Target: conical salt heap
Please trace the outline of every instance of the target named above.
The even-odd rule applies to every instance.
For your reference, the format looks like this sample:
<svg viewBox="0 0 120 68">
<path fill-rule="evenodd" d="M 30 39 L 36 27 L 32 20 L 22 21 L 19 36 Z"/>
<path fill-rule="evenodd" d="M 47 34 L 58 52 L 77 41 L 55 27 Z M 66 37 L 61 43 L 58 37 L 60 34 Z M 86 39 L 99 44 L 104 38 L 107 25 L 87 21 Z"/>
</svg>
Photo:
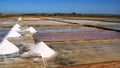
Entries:
<svg viewBox="0 0 120 68">
<path fill-rule="evenodd" d="M 31 50 L 35 53 L 41 55 L 42 58 L 50 58 L 54 56 L 55 54 L 56 56 L 56 52 L 45 44 L 44 42 L 41 42 L 39 43 Z"/>
<path fill-rule="evenodd" d="M 16 24 L 11 28 L 11 29 L 8 34 L 7 34 L 5 38 L 14 37 L 20 37 L 22 35 L 17 32 L 18 31 L 22 30 L 18 27 L 22 27 L 20 25 Z"/>
<path fill-rule="evenodd" d="M 22 27 L 18 24 L 16 24 L 12 27 L 16 27 L 19 28 Z"/>
<path fill-rule="evenodd" d="M 16 24 L 10 29 L 16 31 L 20 31 L 21 30 L 20 27 L 22 27 L 18 24 Z"/>
<path fill-rule="evenodd" d="M 31 33 L 36 33 L 38 31 L 36 30 L 32 27 L 30 27 L 24 31 L 29 31 Z"/>
<path fill-rule="evenodd" d="M 14 44 L 10 42 L 6 39 L 4 39 L 0 44 L 0 55 L 11 54 L 18 52 L 19 50 Z"/>
<path fill-rule="evenodd" d="M 21 21 L 22 19 L 22 17 L 19 17 L 18 20 Z"/>
<path fill-rule="evenodd" d="M 11 30 L 6 36 L 5 38 L 14 37 L 20 37 L 22 35 L 17 32 L 13 30 Z"/>
<path fill-rule="evenodd" d="M 19 17 L 17 21 L 17 23 L 21 22 L 22 21 L 22 17 Z"/>
</svg>

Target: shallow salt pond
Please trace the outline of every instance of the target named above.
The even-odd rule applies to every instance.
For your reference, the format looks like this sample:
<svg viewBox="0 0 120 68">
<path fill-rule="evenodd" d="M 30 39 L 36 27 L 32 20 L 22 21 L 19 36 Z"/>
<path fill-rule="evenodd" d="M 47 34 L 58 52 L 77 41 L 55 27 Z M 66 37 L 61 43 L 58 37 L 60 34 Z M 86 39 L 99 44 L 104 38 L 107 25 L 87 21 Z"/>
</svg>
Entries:
<svg viewBox="0 0 120 68">
<path fill-rule="evenodd" d="M 51 27 L 35 27 L 36 30 L 41 33 L 54 32 L 95 32 L 96 30 L 96 32 L 100 31 L 104 31 L 103 30 L 95 28 L 90 27 L 78 26 L 55 26 Z"/>
</svg>

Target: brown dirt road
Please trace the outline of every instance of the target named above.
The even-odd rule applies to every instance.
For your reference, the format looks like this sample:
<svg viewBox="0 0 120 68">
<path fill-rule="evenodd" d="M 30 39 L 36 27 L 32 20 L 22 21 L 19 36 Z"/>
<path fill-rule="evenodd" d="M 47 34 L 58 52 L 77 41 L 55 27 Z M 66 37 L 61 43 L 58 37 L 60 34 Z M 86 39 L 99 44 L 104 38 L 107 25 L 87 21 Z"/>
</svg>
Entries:
<svg viewBox="0 0 120 68">
<path fill-rule="evenodd" d="M 120 68 L 120 61 L 115 61 L 111 62 L 106 62 L 100 63 L 88 64 L 80 65 L 70 66 L 58 67 L 59 68 Z"/>
</svg>

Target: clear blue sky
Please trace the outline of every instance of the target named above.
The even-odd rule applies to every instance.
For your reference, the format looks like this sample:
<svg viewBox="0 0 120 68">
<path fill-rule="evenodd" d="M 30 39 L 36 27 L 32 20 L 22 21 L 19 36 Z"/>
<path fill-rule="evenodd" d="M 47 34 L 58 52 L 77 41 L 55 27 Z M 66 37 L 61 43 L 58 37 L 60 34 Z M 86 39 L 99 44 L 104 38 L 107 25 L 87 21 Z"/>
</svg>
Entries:
<svg viewBox="0 0 120 68">
<path fill-rule="evenodd" d="M 0 13 L 69 13 L 73 12 L 80 13 L 95 14 L 120 14 L 120 0 L 0 0 Z"/>
</svg>

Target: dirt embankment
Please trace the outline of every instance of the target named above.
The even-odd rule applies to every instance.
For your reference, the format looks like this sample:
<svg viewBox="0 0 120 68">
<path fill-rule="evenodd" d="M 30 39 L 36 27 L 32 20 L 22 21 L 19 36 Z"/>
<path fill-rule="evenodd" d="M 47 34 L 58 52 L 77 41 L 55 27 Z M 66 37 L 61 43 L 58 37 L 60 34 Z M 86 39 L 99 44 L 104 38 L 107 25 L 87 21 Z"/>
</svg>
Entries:
<svg viewBox="0 0 120 68">
<path fill-rule="evenodd" d="M 120 61 L 115 61 L 111 62 L 106 62 L 100 63 L 88 64 L 80 65 L 70 66 L 58 67 L 61 68 L 120 68 Z"/>
</svg>

